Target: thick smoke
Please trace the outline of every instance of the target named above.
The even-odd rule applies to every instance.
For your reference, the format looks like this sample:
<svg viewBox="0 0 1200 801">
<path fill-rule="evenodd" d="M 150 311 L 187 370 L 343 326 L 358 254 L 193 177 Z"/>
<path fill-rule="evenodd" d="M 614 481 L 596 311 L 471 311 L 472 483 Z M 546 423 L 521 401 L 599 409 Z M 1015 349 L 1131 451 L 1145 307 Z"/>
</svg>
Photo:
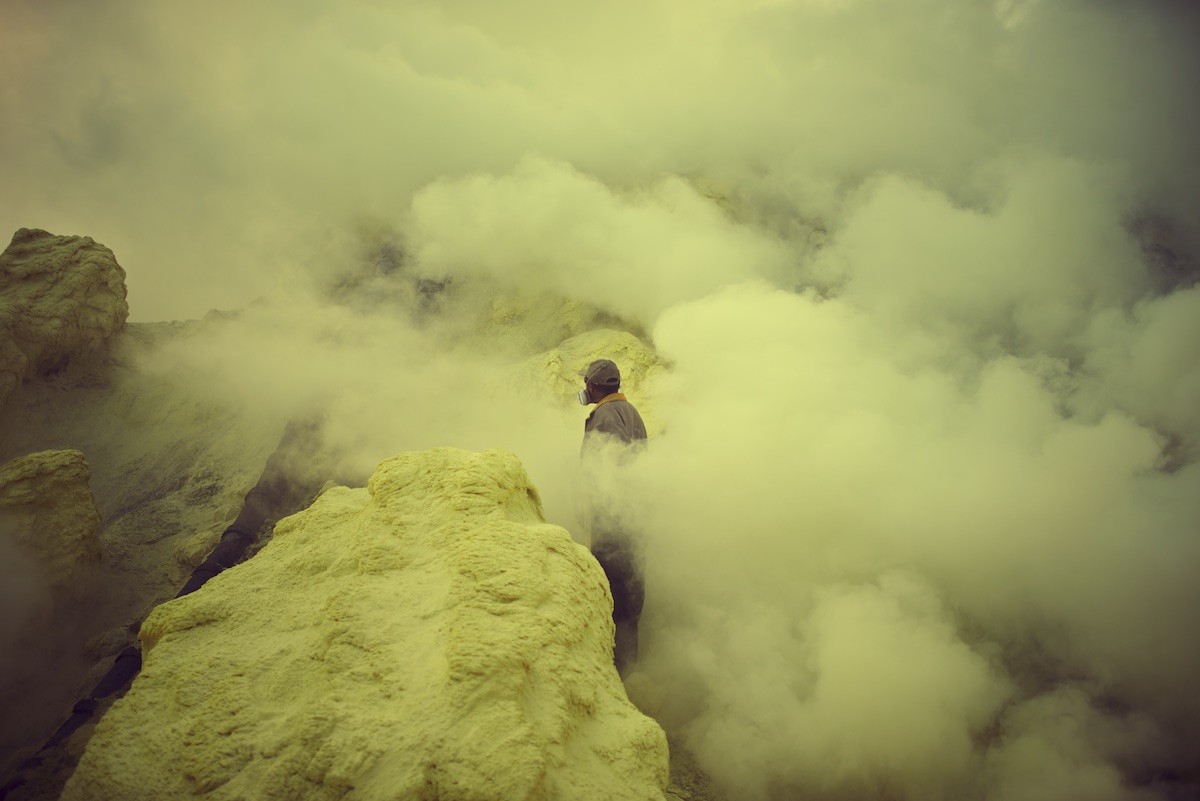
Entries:
<svg viewBox="0 0 1200 801">
<path fill-rule="evenodd" d="M 630 689 L 736 798 L 1173 799 L 1196 793 L 1200 601 L 1200 292 L 1197 288 L 1200 24 L 1194 7 L 1163 2 L 794 0 L 663 3 L 353 3 L 335 12 L 301 3 L 286 17 L 256 4 L 187 11 L 136 3 L 8 3 L 0 44 L 0 145 L 9 168 L 0 198 L 0 223 L 91 235 L 113 248 L 128 271 L 134 319 L 165 319 L 270 298 L 164 351 L 149 365 L 195 397 L 222 399 L 272 421 L 323 408 L 339 458 L 330 476 L 351 480 L 394 451 L 443 445 L 511 448 L 528 465 L 552 520 L 577 530 L 574 475 L 581 413 L 526 387 L 520 360 L 541 352 L 588 322 L 630 328 L 650 340 L 669 369 L 644 389 L 657 435 L 634 467 L 630 506 L 647 543 L 648 596 L 641 672 Z"/>
<path fill-rule="evenodd" d="M 672 710 L 715 771 L 744 788 L 777 780 L 854 797 L 865 790 L 954 797 L 981 780 L 986 788 L 1042 781 L 1026 774 L 1012 737 L 1063 739 L 1073 730 L 1028 710 L 1069 706 L 1089 739 L 1100 728 L 1120 729 L 1124 737 L 1098 745 L 1068 740 L 1061 763 L 1029 767 L 1058 775 L 1152 755 L 1172 762 L 1157 746 L 1193 738 L 1198 699 L 1191 676 L 1200 654 L 1188 632 L 1197 621 L 1196 467 L 1163 473 L 1162 437 L 1121 410 L 1093 420 L 1069 415 L 1036 367 L 1005 355 L 967 372 L 912 333 L 909 342 L 843 302 L 746 286 L 667 313 L 655 331 L 656 342 L 675 362 L 680 398 L 667 431 L 639 466 L 647 498 L 654 632 L 648 672 L 664 683 L 703 687 L 696 707 Z M 738 750 L 751 731 L 773 741 L 770 749 Z M 760 361 L 747 361 L 748 347 L 722 333 L 736 330 L 759 347 Z"/>
<path fill-rule="evenodd" d="M 927 0 L 899 5 L 881 0 L 589 4 L 492 3 L 350 4 L 336 12 L 303 2 L 285 16 L 268 3 L 224 4 L 218 11 L 159 7 L 128 0 L 103 4 L 7 0 L 0 42 L 0 148 L 7 166 L 0 215 L 5 231 L 24 225 L 92 235 L 112 247 L 129 271 L 133 319 L 196 316 L 272 290 L 295 262 L 363 215 L 395 220 L 413 191 L 435 178 L 488 171 L 504 174 L 531 152 L 558 159 L 611 183 L 646 185 L 665 173 L 700 174 L 783 203 L 777 213 L 835 219 L 843 190 L 881 172 L 904 172 L 941 188 L 957 204 L 984 206 L 996 199 L 996 160 L 1065 156 L 1126 171 L 1120 193 L 1136 208 L 1193 220 L 1200 207 L 1194 144 L 1200 136 L 1194 89 L 1200 70 L 1196 11 L 1183 4 L 1087 1 L 967 3 Z"/>
</svg>

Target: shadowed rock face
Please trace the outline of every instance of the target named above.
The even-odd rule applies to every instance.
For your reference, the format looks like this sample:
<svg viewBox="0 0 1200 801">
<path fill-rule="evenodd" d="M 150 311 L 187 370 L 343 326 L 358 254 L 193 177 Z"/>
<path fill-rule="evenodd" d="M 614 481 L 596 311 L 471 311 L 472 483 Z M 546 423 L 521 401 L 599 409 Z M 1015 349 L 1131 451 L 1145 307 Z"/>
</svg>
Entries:
<svg viewBox="0 0 1200 801">
<path fill-rule="evenodd" d="M 42 733 L 47 706 L 55 712 L 63 700 L 56 695 L 56 681 L 75 666 L 72 644 L 79 640 L 78 621 L 91 593 L 101 559 L 101 519 L 89 486 L 90 470 L 83 454 L 75 449 L 35 452 L 0 465 L 0 645 L 0 753 L 6 758 L 15 749 L 26 744 L 32 732 Z"/>
<path fill-rule="evenodd" d="M 36 229 L 19 229 L 0 257 L 0 408 L 14 389 L 30 377 L 56 372 L 73 359 L 102 348 L 123 326 L 128 315 L 124 272 L 110 250 L 88 237 L 58 236 Z"/>
<path fill-rule="evenodd" d="M 329 488 L 309 509 L 280 521 L 269 544 L 252 559 L 213 578 L 197 592 L 158 607 L 143 624 L 144 671 L 101 721 L 62 797 L 71 801 L 87 799 L 260 798 L 335 799 L 354 789 L 355 797 L 451 799 L 661 799 L 667 780 L 667 744 L 661 728 L 630 705 L 612 663 L 611 598 L 599 564 L 562 529 L 545 523 L 538 494 L 515 455 L 500 450 L 476 453 L 441 449 L 399 455 L 380 464 L 366 489 Z"/>
<path fill-rule="evenodd" d="M 34 453 L 0 466 L 0 519 L 7 523 L 9 533 L 15 544 L 37 563 L 55 597 L 61 599 L 73 596 L 73 588 L 85 572 L 100 560 L 99 534 L 101 521 L 89 484 L 90 470 L 83 454 L 75 449 Z"/>
</svg>

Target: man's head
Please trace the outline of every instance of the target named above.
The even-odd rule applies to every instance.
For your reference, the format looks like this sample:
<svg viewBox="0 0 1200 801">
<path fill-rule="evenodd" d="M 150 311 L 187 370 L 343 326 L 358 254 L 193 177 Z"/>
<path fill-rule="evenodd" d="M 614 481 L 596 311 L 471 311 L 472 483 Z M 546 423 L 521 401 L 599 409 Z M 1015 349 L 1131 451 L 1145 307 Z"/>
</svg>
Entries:
<svg viewBox="0 0 1200 801">
<path fill-rule="evenodd" d="M 607 359 L 600 359 L 590 363 L 580 374 L 585 380 L 585 391 L 588 401 L 594 403 L 615 392 L 619 391 L 621 382 L 619 369 L 615 363 Z"/>
</svg>

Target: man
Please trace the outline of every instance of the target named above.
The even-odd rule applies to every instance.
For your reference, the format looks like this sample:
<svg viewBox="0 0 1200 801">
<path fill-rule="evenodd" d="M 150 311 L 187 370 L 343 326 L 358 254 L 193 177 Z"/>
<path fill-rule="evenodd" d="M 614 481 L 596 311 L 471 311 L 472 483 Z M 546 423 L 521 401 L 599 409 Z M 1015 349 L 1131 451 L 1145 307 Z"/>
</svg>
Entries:
<svg viewBox="0 0 1200 801">
<path fill-rule="evenodd" d="M 595 498 L 599 493 L 594 481 L 584 489 L 592 492 L 588 502 L 592 539 L 591 551 L 607 575 L 614 603 L 613 616 L 616 629 L 614 659 L 618 671 L 623 677 L 638 654 L 638 624 L 644 601 L 644 585 L 639 556 L 632 534 L 614 510 L 612 498 Z M 578 395 L 582 405 L 596 404 L 586 421 L 581 457 L 585 467 L 612 464 L 603 460 L 604 451 L 615 444 L 618 450 L 616 465 L 624 462 L 643 447 L 647 437 L 645 426 L 637 410 L 620 391 L 620 371 L 612 360 L 602 359 L 591 363 L 581 372 L 585 385 Z M 585 481 L 599 477 L 585 475 Z"/>
</svg>

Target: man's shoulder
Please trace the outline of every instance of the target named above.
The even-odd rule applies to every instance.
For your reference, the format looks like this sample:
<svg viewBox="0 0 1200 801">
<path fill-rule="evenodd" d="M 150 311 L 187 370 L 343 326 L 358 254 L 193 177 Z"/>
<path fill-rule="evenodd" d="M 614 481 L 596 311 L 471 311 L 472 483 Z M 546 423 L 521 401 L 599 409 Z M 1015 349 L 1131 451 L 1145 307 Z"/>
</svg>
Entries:
<svg viewBox="0 0 1200 801">
<path fill-rule="evenodd" d="M 635 406 L 626 399 L 615 399 L 597 407 L 589 417 L 585 427 L 587 431 L 612 434 L 627 442 L 645 439 L 646 433 L 643 421 Z"/>
<path fill-rule="evenodd" d="M 598 405 L 592 412 L 589 418 L 622 418 L 631 414 L 641 417 L 634 405 L 626 399 L 614 399 Z"/>
<path fill-rule="evenodd" d="M 596 411 L 603 411 L 607 409 L 611 411 L 621 408 L 629 409 L 636 407 L 626 398 L 615 398 L 598 405 Z"/>
<path fill-rule="evenodd" d="M 621 412 L 630 413 L 640 419 L 640 414 L 637 409 L 637 408 L 632 402 L 627 399 L 621 399 L 623 400 L 614 401 L 614 404 L 619 404 L 620 406 Z"/>
</svg>

